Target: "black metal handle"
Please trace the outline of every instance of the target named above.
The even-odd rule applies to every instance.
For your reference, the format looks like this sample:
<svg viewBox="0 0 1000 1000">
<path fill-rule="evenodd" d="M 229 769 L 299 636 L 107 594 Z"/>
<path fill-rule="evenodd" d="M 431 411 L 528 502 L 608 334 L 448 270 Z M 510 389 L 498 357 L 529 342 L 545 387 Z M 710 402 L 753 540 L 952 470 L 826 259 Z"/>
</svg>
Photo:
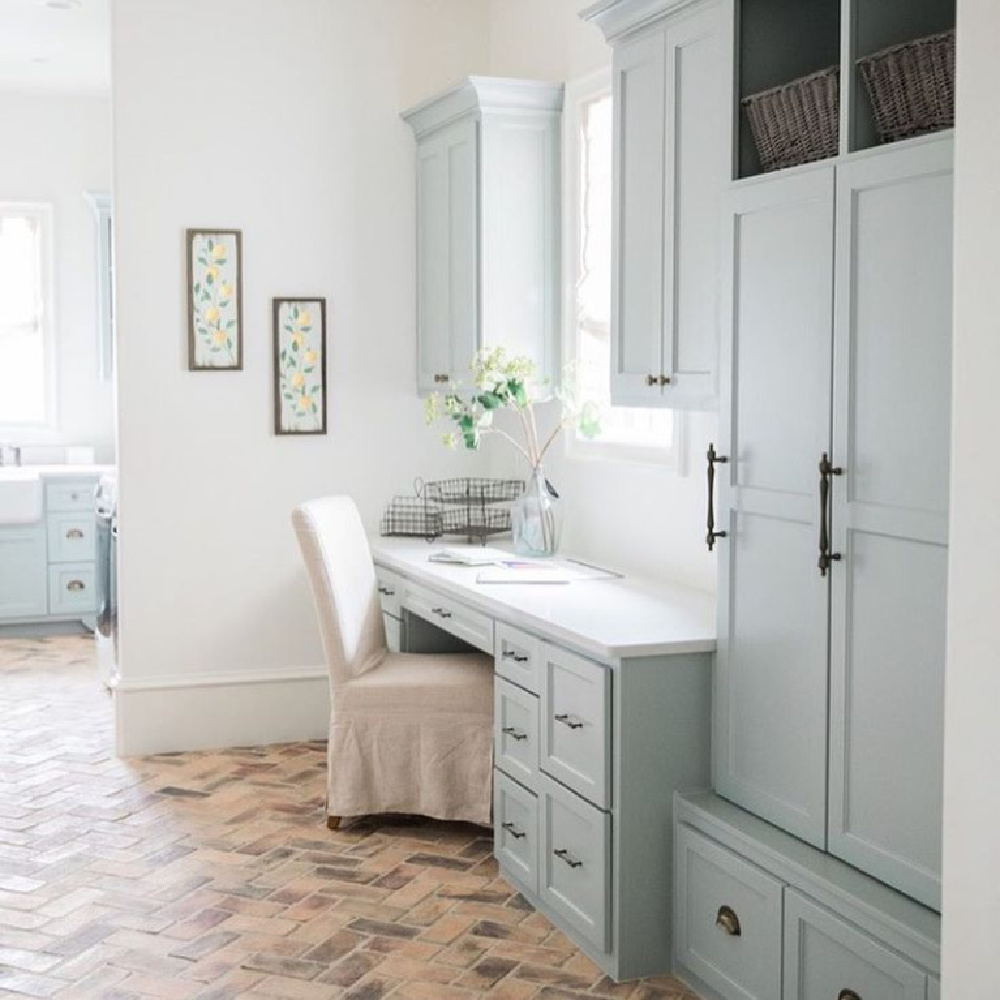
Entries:
<svg viewBox="0 0 1000 1000">
<path fill-rule="evenodd" d="M 571 868 L 575 869 L 583 866 L 583 862 L 572 857 L 567 849 L 555 849 L 553 852 L 556 857 L 563 861 Z"/>
<path fill-rule="evenodd" d="M 503 829 L 516 839 L 522 839 L 526 837 L 526 833 L 518 830 L 513 823 L 505 822 L 501 824 Z"/>
<path fill-rule="evenodd" d="M 516 741 L 523 741 L 528 739 L 528 734 L 513 727 L 506 727 L 502 729 L 502 733 L 509 736 Z"/>
<path fill-rule="evenodd" d="M 851 989 L 845 989 L 840 991 L 837 1000 L 862 1000 L 862 997 L 855 991 Z"/>
<path fill-rule="evenodd" d="M 387 597 L 395 596 L 395 591 L 383 586 L 378 587 L 378 592 L 384 596 L 389 596 Z"/>
<path fill-rule="evenodd" d="M 433 608 L 432 613 L 444 619 L 449 619 L 453 616 L 450 612 L 446 612 L 443 608 Z"/>
<path fill-rule="evenodd" d="M 580 729 L 584 727 L 584 723 L 582 721 L 572 719 L 568 713 L 563 713 L 554 715 L 555 720 L 565 725 L 572 730 Z"/>
<path fill-rule="evenodd" d="M 830 529 L 830 477 L 843 475 L 843 469 L 832 465 L 828 453 L 823 453 L 819 466 L 820 478 L 820 519 L 819 556 L 818 565 L 821 577 L 826 577 L 832 564 L 841 561 L 841 554 L 831 552 Z"/>
<path fill-rule="evenodd" d="M 707 519 L 707 535 L 706 540 L 709 551 L 714 551 L 716 539 L 728 537 L 728 532 L 715 530 L 714 491 L 716 472 L 714 467 L 718 464 L 727 464 L 730 459 L 726 456 L 721 456 L 715 451 L 714 443 L 710 443 L 707 455 L 707 490 L 708 496 Z"/>
<path fill-rule="evenodd" d="M 528 661 L 529 657 L 526 655 L 520 654 L 512 650 L 507 650 L 503 652 L 502 658 L 506 660 L 511 660 L 517 663 L 523 663 Z"/>
</svg>

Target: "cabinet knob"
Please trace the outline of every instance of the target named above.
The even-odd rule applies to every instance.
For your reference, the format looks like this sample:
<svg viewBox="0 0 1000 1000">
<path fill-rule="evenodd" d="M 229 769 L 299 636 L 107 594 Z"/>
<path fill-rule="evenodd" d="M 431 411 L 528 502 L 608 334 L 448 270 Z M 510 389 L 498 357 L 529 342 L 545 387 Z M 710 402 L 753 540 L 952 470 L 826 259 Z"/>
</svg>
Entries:
<svg viewBox="0 0 1000 1000">
<path fill-rule="evenodd" d="M 78 579 L 74 579 L 67 583 L 66 589 L 71 592 L 77 592 L 85 590 L 85 586 L 84 582 Z"/>
<path fill-rule="evenodd" d="M 651 387 L 660 386 L 666 386 L 671 384 L 671 376 L 650 374 L 646 376 L 646 384 Z"/>
<path fill-rule="evenodd" d="M 66 539 L 81 539 L 84 537 L 84 533 L 81 529 L 77 528 L 72 528 L 67 531 L 65 535 Z"/>
<path fill-rule="evenodd" d="M 729 936 L 740 937 L 742 933 L 740 922 L 738 917 L 734 910 L 728 905 L 722 905 L 717 912 L 716 925 L 720 928 Z M 843 997 L 839 1000 L 846 1000 Z"/>
</svg>

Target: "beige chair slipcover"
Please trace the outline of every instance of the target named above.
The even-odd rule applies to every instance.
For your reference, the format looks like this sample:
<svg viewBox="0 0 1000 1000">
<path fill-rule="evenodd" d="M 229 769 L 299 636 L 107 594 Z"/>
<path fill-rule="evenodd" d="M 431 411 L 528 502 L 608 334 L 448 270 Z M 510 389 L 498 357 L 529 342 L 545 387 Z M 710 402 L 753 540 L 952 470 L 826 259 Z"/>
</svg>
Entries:
<svg viewBox="0 0 1000 1000">
<path fill-rule="evenodd" d="M 357 508 L 349 497 L 337 496 L 304 503 L 291 516 L 313 590 L 330 675 L 331 715 L 328 754 L 328 813 L 332 818 L 395 812 L 490 824 L 493 739 L 493 666 L 490 657 L 480 654 L 397 654 L 388 651 L 371 553 Z"/>
</svg>

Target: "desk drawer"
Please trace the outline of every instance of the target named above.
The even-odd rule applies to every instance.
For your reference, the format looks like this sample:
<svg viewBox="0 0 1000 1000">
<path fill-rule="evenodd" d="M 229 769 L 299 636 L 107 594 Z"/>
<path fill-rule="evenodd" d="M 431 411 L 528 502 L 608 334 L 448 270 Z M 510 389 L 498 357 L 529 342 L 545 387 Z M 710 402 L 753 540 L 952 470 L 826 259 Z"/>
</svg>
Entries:
<svg viewBox="0 0 1000 1000">
<path fill-rule="evenodd" d="M 535 795 L 512 780 L 500 771 L 494 771 L 494 799 L 495 853 L 503 875 L 534 894 L 538 893 L 538 803 Z"/>
<path fill-rule="evenodd" d="M 677 827 L 676 850 L 676 953 L 678 962 L 726 1000 L 774 1000 L 781 995 L 782 884 L 761 870 L 683 824 Z"/>
<path fill-rule="evenodd" d="M 535 694 L 540 694 L 539 664 L 539 640 L 506 624 L 498 623 L 496 629 L 495 669 L 497 674 Z"/>
<path fill-rule="evenodd" d="M 492 655 L 494 650 L 493 620 L 459 603 L 430 590 L 410 584 L 403 591 L 402 607 L 482 651 Z"/>
<path fill-rule="evenodd" d="M 610 765 L 610 670 L 585 659 L 545 643 L 540 643 L 542 683 L 540 733 L 540 769 L 577 792 L 600 808 L 609 808 L 611 799 L 609 791 Z"/>
<path fill-rule="evenodd" d="M 785 977 L 784 1000 L 814 1000 L 818 998 L 842 1000 L 925 1000 L 928 979 L 925 973 L 882 945 L 794 890 L 785 889 Z"/>
<path fill-rule="evenodd" d="M 92 512 L 88 514 L 72 512 L 51 512 L 47 516 L 48 563 L 82 562 L 93 561 L 95 557 L 96 520 Z"/>
<path fill-rule="evenodd" d="M 495 709 L 494 719 L 495 751 L 494 755 L 496 764 L 512 777 L 531 788 L 535 787 L 538 768 L 538 724 L 539 702 L 535 696 L 501 678 L 496 678 L 494 687 Z"/>
<path fill-rule="evenodd" d="M 403 579 L 391 571 L 376 566 L 376 580 L 381 606 L 384 613 L 398 619 L 401 615 L 401 605 L 404 586 Z"/>
<path fill-rule="evenodd" d="M 45 491 L 47 511 L 94 511 L 96 480 L 71 480 L 69 481 L 51 481 L 47 483 Z"/>
<path fill-rule="evenodd" d="M 54 565 L 49 567 L 49 615 L 56 616 L 86 615 L 96 611 L 95 569 L 92 563 Z"/>
<path fill-rule="evenodd" d="M 541 898 L 582 935 L 604 952 L 610 951 L 610 923 L 609 916 L 611 868 L 610 850 L 611 818 L 550 779 L 540 776 L 540 844 L 539 873 Z"/>
</svg>

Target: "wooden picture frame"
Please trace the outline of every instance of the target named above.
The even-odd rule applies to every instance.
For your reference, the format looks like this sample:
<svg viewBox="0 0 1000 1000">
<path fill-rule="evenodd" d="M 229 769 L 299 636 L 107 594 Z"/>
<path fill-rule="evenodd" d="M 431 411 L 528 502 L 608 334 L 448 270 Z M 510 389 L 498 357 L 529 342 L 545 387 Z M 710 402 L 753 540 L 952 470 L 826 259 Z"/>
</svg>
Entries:
<svg viewBox="0 0 1000 1000">
<path fill-rule="evenodd" d="M 188 228 L 186 232 L 188 311 L 188 371 L 241 371 L 243 367 L 243 270 L 242 231 L 214 228 Z"/>
<path fill-rule="evenodd" d="M 275 297 L 273 301 L 274 431 L 276 435 L 324 435 L 327 431 L 327 365 L 326 298 L 318 296 L 308 297 Z"/>
</svg>

